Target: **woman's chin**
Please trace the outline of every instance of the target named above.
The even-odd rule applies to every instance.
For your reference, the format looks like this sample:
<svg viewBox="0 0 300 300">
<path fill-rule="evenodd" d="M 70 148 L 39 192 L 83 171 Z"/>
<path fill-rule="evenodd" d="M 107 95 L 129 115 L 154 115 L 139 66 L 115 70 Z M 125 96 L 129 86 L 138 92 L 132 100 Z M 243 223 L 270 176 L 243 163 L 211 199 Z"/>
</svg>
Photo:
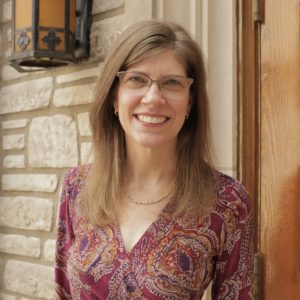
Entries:
<svg viewBox="0 0 300 300">
<path fill-rule="evenodd" d="M 150 136 L 146 135 L 148 136 L 141 136 L 133 138 L 127 139 L 126 140 L 127 145 L 130 144 L 138 146 L 145 148 L 154 149 L 156 149 L 167 146 L 168 145 L 176 145 L 176 140 L 174 139 L 170 140 L 163 137 L 154 136 Z"/>
</svg>

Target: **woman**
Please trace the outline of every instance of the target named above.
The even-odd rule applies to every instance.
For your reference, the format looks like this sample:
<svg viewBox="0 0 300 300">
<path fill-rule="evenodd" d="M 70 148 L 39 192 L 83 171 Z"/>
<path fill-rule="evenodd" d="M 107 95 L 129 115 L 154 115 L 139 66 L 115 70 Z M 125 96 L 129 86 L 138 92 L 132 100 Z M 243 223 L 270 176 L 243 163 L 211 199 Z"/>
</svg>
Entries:
<svg viewBox="0 0 300 300">
<path fill-rule="evenodd" d="M 60 299 L 200 299 L 212 280 L 212 299 L 251 299 L 253 246 L 253 222 L 252 209 L 247 194 L 241 184 L 229 177 L 216 171 L 211 164 L 208 106 L 203 60 L 198 47 L 182 27 L 176 24 L 156 21 L 145 21 L 134 25 L 124 32 L 106 59 L 91 112 L 91 123 L 94 146 L 94 163 L 69 170 L 64 181 L 59 214 L 56 261 L 56 296 Z"/>
</svg>

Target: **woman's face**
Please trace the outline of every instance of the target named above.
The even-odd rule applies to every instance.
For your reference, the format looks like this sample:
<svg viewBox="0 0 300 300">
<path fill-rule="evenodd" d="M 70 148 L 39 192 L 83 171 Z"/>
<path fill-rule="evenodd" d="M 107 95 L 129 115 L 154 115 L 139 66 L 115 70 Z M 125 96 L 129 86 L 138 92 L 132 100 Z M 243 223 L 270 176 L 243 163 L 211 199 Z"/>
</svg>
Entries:
<svg viewBox="0 0 300 300">
<path fill-rule="evenodd" d="M 149 148 L 161 146 L 169 143 L 173 146 L 176 146 L 177 135 L 182 127 L 191 105 L 189 87 L 191 83 L 185 78 L 187 75 L 184 61 L 180 58 L 170 49 L 165 49 L 142 61 L 132 66 L 124 73 L 119 74 L 120 83 L 115 94 L 114 107 L 117 112 L 118 110 L 119 120 L 125 133 L 126 143 L 136 143 L 142 146 Z M 148 78 L 155 80 L 162 80 L 160 85 L 156 82 L 151 82 Z"/>
</svg>

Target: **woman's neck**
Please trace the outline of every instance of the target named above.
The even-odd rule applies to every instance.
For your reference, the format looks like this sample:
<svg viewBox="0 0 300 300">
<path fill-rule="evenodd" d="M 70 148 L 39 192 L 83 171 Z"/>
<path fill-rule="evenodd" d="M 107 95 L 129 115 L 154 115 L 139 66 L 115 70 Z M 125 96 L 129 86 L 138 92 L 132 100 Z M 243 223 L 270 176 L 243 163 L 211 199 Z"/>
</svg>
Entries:
<svg viewBox="0 0 300 300">
<path fill-rule="evenodd" d="M 174 176 L 174 172 L 176 164 L 176 153 L 174 148 L 169 145 L 166 145 L 161 147 L 153 149 L 140 146 L 131 146 L 127 147 L 126 158 L 127 162 L 126 165 L 126 176 L 129 182 L 137 188 L 141 188 L 147 186 L 161 186 L 173 184 Z"/>
</svg>

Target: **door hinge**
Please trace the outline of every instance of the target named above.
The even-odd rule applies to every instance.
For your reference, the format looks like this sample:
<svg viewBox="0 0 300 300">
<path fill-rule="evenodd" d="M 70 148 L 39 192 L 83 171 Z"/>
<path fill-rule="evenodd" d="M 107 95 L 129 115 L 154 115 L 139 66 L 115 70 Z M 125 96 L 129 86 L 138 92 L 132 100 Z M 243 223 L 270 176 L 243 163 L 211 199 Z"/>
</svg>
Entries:
<svg viewBox="0 0 300 300">
<path fill-rule="evenodd" d="M 263 22 L 264 18 L 264 0 L 252 0 L 253 2 L 253 17 L 255 22 Z"/>
<path fill-rule="evenodd" d="M 257 252 L 254 256 L 254 299 L 257 300 L 261 300 L 263 299 L 262 280 L 262 275 L 263 261 L 262 256 L 258 253 Z"/>
</svg>

